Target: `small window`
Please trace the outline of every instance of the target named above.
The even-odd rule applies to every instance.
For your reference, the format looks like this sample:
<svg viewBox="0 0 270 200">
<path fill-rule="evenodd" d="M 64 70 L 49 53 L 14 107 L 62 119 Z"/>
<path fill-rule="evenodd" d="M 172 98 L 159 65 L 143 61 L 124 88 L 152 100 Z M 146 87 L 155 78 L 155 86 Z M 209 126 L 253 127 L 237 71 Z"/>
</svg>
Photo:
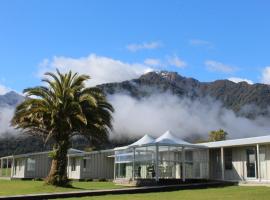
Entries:
<svg viewBox="0 0 270 200">
<path fill-rule="evenodd" d="M 35 159 L 29 158 L 27 158 L 27 171 L 35 171 L 35 165 L 36 163 Z"/>
<path fill-rule="evenodd" d="M 14 163 L 14 174 L 16 175 L 17 174 L 18 160 L 15 160 Z"/>
<path fill-rule="evenodd" d="M 18 166 L 20 172 L 22 165 L 22 161 L 20 160 L 18 160 L 18 164 L 19 168 Z"/>
<path fill-rule="evenodd" d="M 76 169 L 76 158 L 72 158 L 71 161 L 71 171 L 75 171 Z"/>
<path fill-rule="evenodd" d="M 191 151 L 187 151 L 186 150 L 185 155 L 186 162 L 193 162 L 193 152 Z"/>
<path fill-rule="evenodd" d="M 232 149 L 230 148 L 226 149 L 224 149 L 224 155 L 225 159 L 224 157 L 225 161 L 225 170 L 232 170 L 233 166 L 232 163 Z"/>
<path fill-rule="evenodd" d="M 83 159 L 83 170 L 86 171 L 87 164 L 87 160 L 85 159 Z"/>
</svg>

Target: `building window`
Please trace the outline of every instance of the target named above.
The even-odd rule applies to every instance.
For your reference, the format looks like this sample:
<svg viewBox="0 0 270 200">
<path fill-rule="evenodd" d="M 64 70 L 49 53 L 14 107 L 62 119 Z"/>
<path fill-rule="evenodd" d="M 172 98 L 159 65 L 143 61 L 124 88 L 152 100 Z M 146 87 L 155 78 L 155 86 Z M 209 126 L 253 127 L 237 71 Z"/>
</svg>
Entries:
<svg viewBox="0 0 270 200">
<path fill-rule="evenodd" d="M 191 151 L 186 151 L 185 154 L 185 161 L 191 163 L 193 162 L 193 152 Z"/>
<path fill-rule="evenodd" d="M 18 160 L 19 172 L 21 169 L 22 165 L 22 161 L 20 160 Z"/>
<path fill-rule="evenodd" d="M 27 171 L 35 171 L 35 167 L 36 163 L 35 159 L 29 158 L 27 158 Z"/>
<path fill-rule="evenodd" d="M 224 149 L 224 153 L 225 165 L 225 170 L 232 170 L 233 167 L 232 162 L 232 148 L 227 148 L 229 149 Z"/>
<path fill-rule="evenodd" d="M 17 172 L 18 162 L 16 159 L 14 162 L 14 173 L 16 176 Z"/>
<path fill-rule="evenodd" d="M 72 158 L 71 161 L 71 171 L 75 171 L 76 169 L 76 158 Z"/>
<path fill-rule="evenodd" d="M 87 161 L 86 159 L 83 159 L 83 171 L 86 171 Z"/>
</svg>

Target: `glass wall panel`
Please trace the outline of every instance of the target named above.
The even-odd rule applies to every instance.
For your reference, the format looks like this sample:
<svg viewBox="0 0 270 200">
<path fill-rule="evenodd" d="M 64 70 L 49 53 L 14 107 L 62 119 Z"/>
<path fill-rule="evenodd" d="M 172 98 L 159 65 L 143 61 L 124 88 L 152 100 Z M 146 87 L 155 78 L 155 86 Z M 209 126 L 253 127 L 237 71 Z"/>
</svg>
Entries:
<svg viewBox="0 0 270 200">
<path fill-rule="evenodd" d="M 133 162 L 133 149 L 127 149 L 123 150 L 117 151 L 115 153 L 115 162 L 118 163 L 122 163 Z"/>
<path fill-rule="evenodd" d="M 159 149 L 159 177 L 162 178 L 166 179 L 177 178 L 181 178 L 181 152 L 182 148 L 181 147 L 165 146 L 160 146 Z"/>
<path fill-rule="evenodd" d="M 154 161 L 150 162 L 152 161 L 148 161 L 140 162 L 136 161 L 135 164 L 135 171 L 134 173 L 135 179 L 151 179 L 155 178 L 156 174 L 155 169 L 155 165 Z"/>
<path fill-rule="evenodd" d="M 166 160 L 166 161 L 164 160 L 159 162 L 159 177 L 165 179 L 177 178 L 181 178 L 181 163 L 179 162 L 173 162 Z"/>
<path fill-rule="evenodd" d="M 132 163 L 116 163 L 115 166 L 115 174 L 116 178 L 124 178 L 131 179 L 132 177 Z"/>
<path fill-rule="evenodd" d="M 135 168 L 134 175 L 136 179 L 140 179 L 141 178 L 146 179 L 150 179 L 155 178 L 156 174 L 155 165 L 155 154 L 156 156 L 155 150 L 156 152 L 156 147 L 154 146 L 148 146 L 146 147 L 139 147 L 135 149 Z"/>
<path fill-rule="evenodd" d="M 140 147 L 117 151 L 115 155 L 115 172 L 116 178 L 122 178 L 129 179 L 133 178 L 133 173 L 135 179 L 154 179 L 157 174 L 158 169 L 159 178 L 164 179 L 181 179 L 183 171 L 182 160 L 182 147 L 164 146 L 159 146 L 158 157 L 158 167 L 156 170 L 156 146 L 148 146 L 146 147 Z M 203 178 L 207 177 L 208 163 L 208 151 L 200 149 L 185 148 L 185 178 Z"/>
<path fill-rule="evenodd" d="M 115 152 L 115 177 L 118 178 L 123 178 L 130 179 L 132 178 L 133 168 L 133 158 L 134 156 L 133 149 L 123 149 L 125 150 L 120 150 Z"/>
</svg>

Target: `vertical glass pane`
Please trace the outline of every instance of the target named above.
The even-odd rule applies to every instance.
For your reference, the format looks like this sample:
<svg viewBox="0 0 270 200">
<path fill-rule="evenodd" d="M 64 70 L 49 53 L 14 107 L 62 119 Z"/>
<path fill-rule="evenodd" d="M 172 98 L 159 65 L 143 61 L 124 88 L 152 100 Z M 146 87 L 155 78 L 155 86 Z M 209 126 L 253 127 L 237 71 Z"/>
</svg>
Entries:
<svg viewBox="0 0 270 200">
<path fill-rule="evenodd" d="M 248 148 L 247 150 L 246 148 L 246 153 L 247 159 L 246 163 L 247 171 L 247 177 L 251 178 L 255 178 L 256 176 L 256 152 L 255 148 Z"/>
</svg>

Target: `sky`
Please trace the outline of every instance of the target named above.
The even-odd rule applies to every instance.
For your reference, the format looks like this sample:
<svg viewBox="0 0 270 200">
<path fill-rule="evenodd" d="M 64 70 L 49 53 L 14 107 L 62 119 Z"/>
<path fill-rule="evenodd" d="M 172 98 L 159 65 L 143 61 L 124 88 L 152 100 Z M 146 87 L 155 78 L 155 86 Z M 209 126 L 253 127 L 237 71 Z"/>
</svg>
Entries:
<svg viewBox="0 0 270 200">
<path fill-rule="evenodd" d="M 105 0 L 49 0 L 45 1 L 37 0 L 0 0 L 0 95 L 12 89 L 20 93 L 25 88 L 41 84 L 40 80 L 44 71 L 52 71 L 58 68 L 62 71 L 72 70 L 88 74 L 93 78 L 89 85 L 94 85 L 107 82 L 121 81 L 138 77 L 142 74 L 152 70 L 164 70 L 175 71 L 184 76 L 196 78 L 201 81 L 211 81 L 219 79 L 229 79 L 235 82 L 244 81 L 251 83 L 270 83 L 270 58 L 269 54 L 270 42 L 270 1 L 264 0 L 228 0 L 224 1 L 206 0 L 202 1 L 196 0 L 138 0 L 134 1 L 120 0 L 109 1 Z"/>
</svg>

